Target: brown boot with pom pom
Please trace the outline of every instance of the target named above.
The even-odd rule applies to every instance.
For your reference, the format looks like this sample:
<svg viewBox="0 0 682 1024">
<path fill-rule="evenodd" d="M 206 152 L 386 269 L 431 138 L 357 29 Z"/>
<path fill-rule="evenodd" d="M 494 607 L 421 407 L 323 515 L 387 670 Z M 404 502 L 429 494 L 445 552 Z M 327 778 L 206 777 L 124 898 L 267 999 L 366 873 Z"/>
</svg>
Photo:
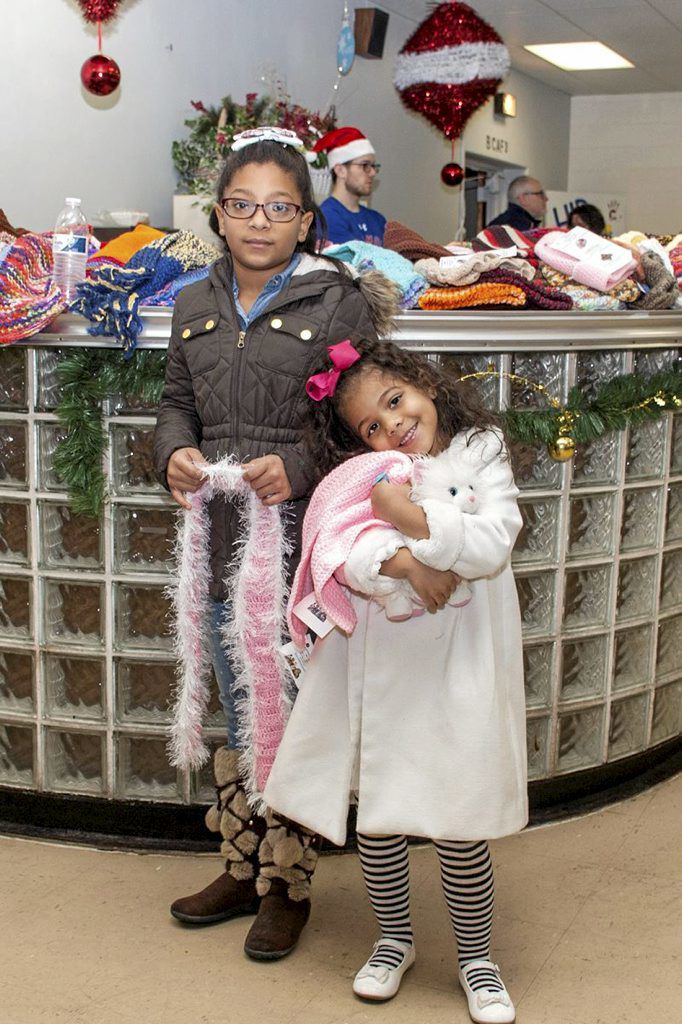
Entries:
<svg viewBox="0 0 682 1024">
<path fill-rule="evenodd" d="M 256 885 L 261 901 L 257 916 L 246 938 L 244 948 L 247 955 L 255 960 L 277 960 L 289 954 L 295 947 L 310 914 L 310 882 L 317 863 L 319 840 L 314 834 L 292 822 L 286 822 L 271 812 L 266 815 L 267 830 L 259 849 L 260 870 Z"/>
<path fill-rule="evenodd" d="M 259 868 L 258 849 L 267 829 L 265 819 L 251 813 L 239 774 L 239 751 L 220 748 L 215 755 L 214 768 L 218 800 L 206 813 L 206 824 L 211 831 L 220 832 L 223 838 L 221 852 L 226 859 L 226 870 L 203 890 L 175 901 L 170 908 L 171 915 L 185 925 L 207 925 L 242 915 L 255 914 L 261 901 L 256 890 L 256 880 Z"/>
</svg>

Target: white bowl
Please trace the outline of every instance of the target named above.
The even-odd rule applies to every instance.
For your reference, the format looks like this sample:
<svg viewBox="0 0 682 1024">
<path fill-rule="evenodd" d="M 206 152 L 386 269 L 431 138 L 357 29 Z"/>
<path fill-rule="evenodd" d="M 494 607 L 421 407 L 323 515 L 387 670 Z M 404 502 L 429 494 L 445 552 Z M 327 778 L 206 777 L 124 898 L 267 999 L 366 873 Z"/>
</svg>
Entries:
<svg viewBox="0 0 682 1024">
<path fill-rule="evenodd" d="M 118 210 L 114 211 L 104 210 L 100 210 L 93 219 L 94 225 L 101 227 L 126 227 L 133 226 L 139 223 L 149 224 L 149 216 L 148 212 L 135 210 Z"/>
</svg>

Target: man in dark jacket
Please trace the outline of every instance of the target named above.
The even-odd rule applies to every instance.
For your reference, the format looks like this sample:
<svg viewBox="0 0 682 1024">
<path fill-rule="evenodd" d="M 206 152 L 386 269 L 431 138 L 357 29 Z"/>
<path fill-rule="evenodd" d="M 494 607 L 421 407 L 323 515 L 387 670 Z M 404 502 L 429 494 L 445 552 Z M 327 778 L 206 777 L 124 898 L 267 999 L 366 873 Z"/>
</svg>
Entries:
<svg viewBox="0 0 682 1024">
<path fill-rule="evenodd" d="M 316 473 L 303 436 L 310 416 L 304 380 L 325 362 L 327 345 L 349 338 L 356 340 L 388 332 L 396 308 L 394 287 L 376 271 L 356 279 L 341 266 L 328 259 L 303 253 L 291 272 L 270 281 L 263 294 L 263 306 L 241 323 L 236 303 L 232 264 L 229 253 L 212 266 L 208 278 L 182 289 L 175 306 L 163 396 L 160 402 L 155 439 L 155 467 L 162 484 L 169 486 L 167 472 L 171 458 L 188 452 L 188 463 L 201 479 L 201 461 L 215 462 L 229 454 L 241 462 L 262 463 L 268 459 L 283 463 L 289 487 L 289 517 L 293 547 L 289 570 L 293 570 L 299 558 L 302 521 Z M 244 949 L 253 959 L 277 959 L 293 949 L 310 912 L 309 888 L 317 851 L 310 833 L 273 815 L 253 813 L 248 803 L 242 770 L 249 753 L 228 717 L 228 745 L 217 750 L 214 768 L 219 802 L 207 812 L 207 827 L 222 834 L 226 870 L 204 890 L 173 902 L 170 913 L 185 924 L 199 925 L 257 912 Z M 226 614 L 226 578 L 240 538 L 239 511 L 219 495 L 208 506 L 211 525 L 209 587 L 214 613 Z M 212 655 L 221 694 L 232 690 L 235 675 L 225 657 Z M 286 846 L 287 858 L 278 858 L 275 844 Z M 185 504 L 183 495 L 174 488 L 175 499 Z"/>
<path fill-rule="evenodd" d="M 547 207 L 547 198 L 543 185 L 536 179 L 525 175 L 515 178 L 510 184 L 508 190 L 508 206 L 506 210 L 491 221 L 487 227 L 502 225 L 509 226 L 521 231 L 541 226 Z"/>
</svg>

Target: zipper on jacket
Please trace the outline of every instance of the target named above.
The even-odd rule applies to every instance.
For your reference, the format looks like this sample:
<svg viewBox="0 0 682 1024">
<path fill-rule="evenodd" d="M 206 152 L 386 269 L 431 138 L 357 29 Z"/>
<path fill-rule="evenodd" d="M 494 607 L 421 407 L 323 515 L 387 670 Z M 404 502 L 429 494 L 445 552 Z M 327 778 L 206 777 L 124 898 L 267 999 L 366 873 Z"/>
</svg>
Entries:
<svg viewBox="0 0 682 1024">
<path fill-rule="evenodd" d="M 241 384 L 243 358 L 240 356 L 235 362 L 232 368 L 232 405 L 233 435 L 237 449 L 241 440 L 240 436 L 238 411 L 239 407 L 239 396 Z M 245 350 L 245 341 L 248 328 L 239 330 L 236 345 L 237 350 Z"/>
<path fill-rule="evenodd" d="M 273 305 L 268 307 L 253 321 L 249 324 L 247 330 L 239 330 L 236 348 L 241 350 L 245 349 L 245 343 L 247 332 L 262 319 L 287 306 L 297 304 L 301 299 L 324 294 L 327 288 L 317 285 L 305 290 L 301 294 L 290 296 L 284 301 L 278 303 L 276 299 Z M 244 370 L 243 360 L 240 360 L 239 364 L 233 367 L 232 394 L 233 424 L 233 436 L 235 440 L 235 445 L 238 449 L 241 442 L 241 433 L 239 429 L 239 420 L 238 416 L 239 398 Z M 237 317 L 235 305 L 230 294 L 235 319 Z"/>
</svg>

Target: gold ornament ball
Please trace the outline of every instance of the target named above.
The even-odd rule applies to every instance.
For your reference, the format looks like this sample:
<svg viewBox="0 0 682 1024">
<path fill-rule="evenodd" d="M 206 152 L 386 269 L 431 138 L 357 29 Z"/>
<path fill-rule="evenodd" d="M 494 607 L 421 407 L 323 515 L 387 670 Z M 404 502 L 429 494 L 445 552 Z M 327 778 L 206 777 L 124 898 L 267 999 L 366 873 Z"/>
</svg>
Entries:
<svg viewBox="0 0 682 1024">
<path fill-rule="evenodd" d="M 554 443 L 548 444 L 548 452 L 552 459 L 558 462 L 564 462 L 570 460 L 575 453 L 576 447 L 575 442 L 571 437 L 565 436 L 559 436 Z"/>
</svg>

